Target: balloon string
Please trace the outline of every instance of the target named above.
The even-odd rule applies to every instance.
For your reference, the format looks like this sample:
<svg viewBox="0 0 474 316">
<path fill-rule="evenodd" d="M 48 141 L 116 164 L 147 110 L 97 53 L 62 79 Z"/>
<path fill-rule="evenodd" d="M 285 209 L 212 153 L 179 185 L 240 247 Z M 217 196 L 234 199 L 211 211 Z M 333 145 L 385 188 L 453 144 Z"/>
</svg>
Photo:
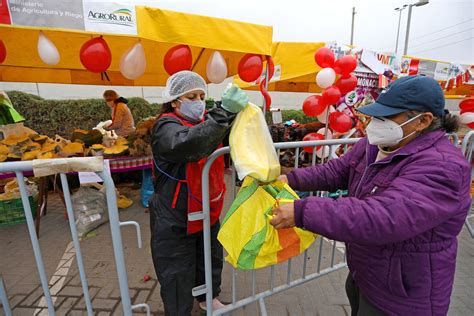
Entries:
<svg viewBox="0 0 474 316">
<path fill-rule="evenodd" d="M 271 97 L 267 90 L 265 89 L 266 81 L 268 79 L 264 78 L 260 84 L 260 91 L 263 96 L 265 101 L 265 105 L 266 111 L 269 111 L 271 103 L 272 102 Z"/>
<path fill-rule="evenodd" d="M 326 117 L 325 130 L 324 138 L 326 141 L 327 137 L 329 128 L 329 118 L 330 106 L 327 107 Z M 324 164 L 325 158 L 324 159 L 325 154 L 326 146 L 322 146 L 322 150 L 320 164 Z M 330 151 L 329 154 L 330 156 Z M 329 148 L 331 148 L 330 146 Z"/>
<path fill-rule="evenodd" d="M 104 80 L 104 75 L 107 80 L 108 81 L 110 82 L 110 80 L 106 72 L 101 72 L 101 80 Z"/>
<path fill-rule="evenodd" d="M 347 105 L 347 106 L 351 112 L 355 120 L 355 122 L 356 124 L 359 120 L 358 116 L 356 115 L 354 111 L 353 106 L 349 105 Z"/>
<path fill-rule="evenodd" d="M 267 88 L 266 90 L 267 81 L 271 80 L 272 75 L 273 77 L 274 65 L 271 56 L 266 56 L 267 65 L 266 66 L 265 76 L 263 79 L 260 84 L 260 91 L 264 98 L 265 102 L 265 111 L 269 111 L 272 102 L 271 95 L 269 94 Z M 271 76 L 268 79 L 267 76 Z"/>
</svg>

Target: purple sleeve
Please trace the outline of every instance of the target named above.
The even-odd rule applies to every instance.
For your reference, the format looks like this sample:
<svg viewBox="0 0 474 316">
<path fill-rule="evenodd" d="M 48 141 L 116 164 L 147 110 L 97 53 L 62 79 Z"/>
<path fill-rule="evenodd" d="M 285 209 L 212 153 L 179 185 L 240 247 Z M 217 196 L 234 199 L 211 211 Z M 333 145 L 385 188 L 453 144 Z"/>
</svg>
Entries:
<svg viewBox="0 0 474 316">
<path fill-rule="evenodd" d="M 295 201 L 295 222 L 298 227 L 303 227 L 311 231 L 336 240 L 347 242 L 353 242 L 370 245 L 379 245 L 398 242 L 411 238 L 437 226 L 448 219 L 456 216 L 465 217 L 471 201 L 469 194 L 470 181 L 469 179 L 470 171 L 458 164 L 449 163 L 429 165 L 424 162 L 406 168 L 380 195 L 359 199 L 354 197 L 342 198 L 335 200 L 328 198 L 311 197 L 301 200 Z"/>
<path fill-rule="evenodd" d="M 352 149 L 340 158 L 331 160 L 325 164 L 304 168 L 295 169 L 287 175 L 288 181 L 291 188 L 301 191 L 316 191 L 321 190 L 334 192 L 339 189 L 347 189 L 348 183 L 350 165 L 349 163 L 353 155 L 359 155 L 365 151 L 365 139 L 357 143 Z"/>
</svg>

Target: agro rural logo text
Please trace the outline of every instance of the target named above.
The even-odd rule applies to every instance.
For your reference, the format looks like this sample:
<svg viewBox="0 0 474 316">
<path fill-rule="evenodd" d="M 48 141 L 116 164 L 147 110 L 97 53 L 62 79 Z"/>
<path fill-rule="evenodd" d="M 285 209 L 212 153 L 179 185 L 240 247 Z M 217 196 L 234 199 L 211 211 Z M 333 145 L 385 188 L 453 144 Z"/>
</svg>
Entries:
<svg viewBox="0 0 474 316">
<path fill-rule="evenodd" d="M 88 16 L 89 20 L 94 22 L 110 24 L 115 24 L 129 26 L 134 26 L 133 18 L 131 10 L 127 9 L 120 9 L 113 12 L 109 13 L 89 11 Z"/>
</svg>

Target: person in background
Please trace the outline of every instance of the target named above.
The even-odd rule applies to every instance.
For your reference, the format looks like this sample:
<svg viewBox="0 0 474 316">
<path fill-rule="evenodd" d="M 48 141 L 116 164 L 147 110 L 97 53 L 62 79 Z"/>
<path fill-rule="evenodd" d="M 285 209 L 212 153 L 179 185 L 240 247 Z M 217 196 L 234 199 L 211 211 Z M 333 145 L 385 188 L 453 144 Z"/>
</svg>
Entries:
<svg viewBox="0 0 474 316">
<path fill-rule="evenodd" d="M 127 105 L 128 100 L 124 98 L 119 96 L 114 90 L 107 90 L 102 94 L 107 104 L 112 110 L 112 123 L 105 128 L 109 130 L 114 130 L 118 136 L 127 137 L 135 131 L 135 125 L 133 117 L 131 112 Z"/>
<path fill-rule="evenodd" d="M 202 211 L 201 175 L 208 156 L 219 147 L 229 131 L 236 114 L 248 104 L 248 96 L 235 85 L 228 88 L 222 96 L 222 102 L 205 113 L 206 82 L 199 74 L 189 71 L 181 71 L 171 76 L 167 81 L 163 96 L 162 111 L 152 131 L 152 147 L 155 171 L 154 193 L 150 201 L 150 218 L 152 258 L 161 289 L 161 293 L 166 315 L 190 315 L 193 305 L 192 288 L 205 284 L 203 232 L 202 221 L 188 221 L 188 214 Z M 225 194 L 224 173 L 224 160 L 221 155 L 212 165 L 209 174 L 212 268 L 213 310 L 224 306 L 217 298 L 220 292 L 221 278 L 223 263 L 223 250 L 216 237 L 220 227 L 219 218 L 222 209 Z M 201 309 L 206 309 L 205 294 L 197 297 Z"/>
<path fill-rule="evenodd" d="M 459 149 L 454 146 L 444 134 L 457 131 L 458 120 L 444 110 L 445 102 L 443 92 L 435 79 L 422 76 L 407 76 L 393 82 L 381 93 L 376 102 L 358 109 L 362 113 L 373 117 L 367 128 L 367 137 L 362 139 L 346 154 L 323 165 L 298 169 L 280 178 L 296 190 L 307 191 L 319 190 L 333 192 L 339 189 L 349 189 L 349 196 L 335 200 L 322 197 L 310 197 L 276 208 L 271 222 L 277 229 L 298 226 L 335 240 L 346 242 L 349 272 L 346 282 L 346 291 L 352 310 L 352 315 L 447 315 L 454 278 L 457 250 L 457 236 L 461 230 L 471 204 L 470 194 L 471 168 Z"/>
</svg>

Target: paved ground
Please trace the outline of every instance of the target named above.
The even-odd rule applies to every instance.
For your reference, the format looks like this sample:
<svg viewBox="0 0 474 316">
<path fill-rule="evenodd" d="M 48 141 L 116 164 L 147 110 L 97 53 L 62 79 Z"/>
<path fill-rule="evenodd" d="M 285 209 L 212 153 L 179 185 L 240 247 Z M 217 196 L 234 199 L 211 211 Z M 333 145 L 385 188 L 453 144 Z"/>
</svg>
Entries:
<svg viewBox="0 0 474 316">
<path fill-rule="evenodd" d="M 42 220 L 40 242 L 50 285 L 58 315 L 85 315 L 85 306 L 68 225 L 63 216 L 64 209 L 57 195 L 51 194 L 48 213 Z M 26 226 L 24 224 L 0 229 L 0 272 L 4 279 L 14 315 L 26 315 L 47 314 Z M 134 220 L 141 224 L 144 244 L 143 250 L 137 248 L 135 232 L 132 227 L 123 228 L 122 232 L 131 299 L 133 304 L 146 302 L 150 305 L 154 315 L 163 315 L 163 306 L 159 295 L 160 287 L 155 277 L 149 249 L 149 238 L 148 215 L 139 203 L 139 190 L 121 186 L 119 190 L 135 200 L 134 206 L 120 212 L 121 221 Z M 343 287 L 347 270 L 343 269 L 296 288 L 274 296 L 266 300 L 269 315 L 350 315 L 350 311 Z M 96 230 L 96 236 L 86 239 L 81 243 L 93 306 L 97 315 L 121 315 L 120 297 L 113 256 L 109 225 L 105 224 Z M 449 315 L 474 315 L 474 242 L 464 229 L 459 238 L 459 251 L 455 285 Z M 238 298 L 251 293 L 251 273 L 239 271 L 237 274 Z M 231 301 L 231 271 L 228 264 L 224 270 L 222 300 Z M 269 281 L 269 269 L 265 269 L 257 273 L 257 291 L 268 289 Z M 310 273 L 316 269 L 316 255 L 318 244 L 309 251 L 308 269 Z M 255 303 L 234 313 L 234 315 L 257 315 L 259 310 Z M 286 264 L 277 269 L 277 283 L 285 283 L 287 275 Z M 301 275 L 302 257 L 293 261 L 293 277 Z M 152 275 L 152 280 L 143 283 L 144 274 Z M 323 259 L 323 265 L 329 264 L 330 259 L 328 253 Z M 323 242 L 326 253 L 331 249 L 330 244 Z M 337 251 L 336 263 L 344 257 Z M 199 315 L 199 310 L 195 307 L 194 314 Z"/>
</svg>

